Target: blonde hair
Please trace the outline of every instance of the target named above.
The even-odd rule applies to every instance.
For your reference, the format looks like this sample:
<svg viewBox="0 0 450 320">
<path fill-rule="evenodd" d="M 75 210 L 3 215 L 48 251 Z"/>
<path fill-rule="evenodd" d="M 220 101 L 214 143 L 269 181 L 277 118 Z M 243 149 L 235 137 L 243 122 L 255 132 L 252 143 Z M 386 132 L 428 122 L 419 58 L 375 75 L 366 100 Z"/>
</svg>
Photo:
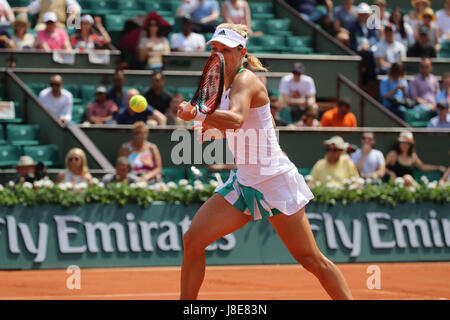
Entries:
<svg viewBox="0 0 450 320">
<path fill-rule="evenodd" d="M 134 123 L 133 126 L 132 130 L 133 132 L 138 129 L 143 129 L 147 132 L 148 132 L 148 128 L 146 124 L 142 121 L 138 121 Z"/>
<path fill-rule="evenodd" d="M 248 32 L 249 30 L 247 26 L 242 24 L 223 23 L 218 26 L 217 29 L 226 29 L 231 30 L 239 34 L 240 35 L 247 41 L 249 37 Z M 247 59 L 250 71 L 263 71 L 267 72 L 269 70 L 268 69 L 264 67 L 260 60 L 255 56 L 250 54 L 247 54 Z"/>
<path fill-rule="evenodd" d="M 70 161 L 69 160 L 71 156 L 72 155 L 76 155 L 80 157 L 81 159 L 82 165 L 81 176 L 86 177 L 88 174 L 89 176 L 89 170 L 87 165 L 87 161 L 85 153 L 82 149 L 78 148 L 72 148 L 67 154 L 65 160 L 65 165 L 68 170 Z"/>
</svg>

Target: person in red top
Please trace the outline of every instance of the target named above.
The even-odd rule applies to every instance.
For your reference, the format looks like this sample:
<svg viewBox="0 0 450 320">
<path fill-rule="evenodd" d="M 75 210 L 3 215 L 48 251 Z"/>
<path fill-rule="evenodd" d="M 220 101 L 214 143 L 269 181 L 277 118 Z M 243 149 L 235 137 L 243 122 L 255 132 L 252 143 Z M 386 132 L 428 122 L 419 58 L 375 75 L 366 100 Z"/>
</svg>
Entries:
<svg viewBox="0 0 450 320">
<path fill-rule="evenodd" d="M 95 124 L 110 124 L 114 123 L 114 119 L 116 112 L 117 114 L 118 109 L 117 105 L 111 100 L 107 100 L 107 91 L 105 87 L 101 86 L 96 89 L 95 100 L 88 105 L 87 110 L 87 117 L 89 122 Z"/>
<path fill-rule="evenodd" d="M 99 17 L 91 18 L 93 17 L 89 15 L 85 15 L 80 18 L 80 30 L 76 33 L 71 36 L 71 42 L 73 49 L 83 52 L 83 51 L 107 48 L 111 41 L 111 39 L 109 35 L 105 29 L 102 24 L 101 18 Z M 98 30 L 100 34 L 95 33 L 93 26 Z"/>
<path fill-rule="evenodd" d="M 332 109 L 327 111 L 322 115 L 321 122 L 321 127 L 357 127 L 357 121 L 355 116 L 350 110 L 351 104 L 349 99 L 344 98 L 339 101 L 337 106 Z"/>
</svg>

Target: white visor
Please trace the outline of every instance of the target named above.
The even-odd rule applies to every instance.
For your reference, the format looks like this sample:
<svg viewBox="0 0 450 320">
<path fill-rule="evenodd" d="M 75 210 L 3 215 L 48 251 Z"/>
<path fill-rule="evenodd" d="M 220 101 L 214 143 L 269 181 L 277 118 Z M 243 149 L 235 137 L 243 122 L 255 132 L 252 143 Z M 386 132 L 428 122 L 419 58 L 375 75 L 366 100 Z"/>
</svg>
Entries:
<svg viewBox="0 0 450 320">
<path fill-rule="evenodd" d="M 219 29 L 216 29 L 216 30 L 211 40 L 207 42 L 207 45 L 211 43 L 213 41 L 217 41 L 229 47 L 234 48 L 240 45 L 245 48 L 246 46 L 246 39 L 236 32 L 228 29 L 224 29 L 223 28 Z"/>
</svg>

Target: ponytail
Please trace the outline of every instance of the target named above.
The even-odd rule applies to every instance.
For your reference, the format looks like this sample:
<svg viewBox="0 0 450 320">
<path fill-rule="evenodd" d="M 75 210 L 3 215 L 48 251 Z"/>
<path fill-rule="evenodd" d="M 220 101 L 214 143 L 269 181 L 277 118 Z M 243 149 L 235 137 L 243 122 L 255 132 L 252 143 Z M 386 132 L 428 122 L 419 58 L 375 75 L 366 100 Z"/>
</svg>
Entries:
<svg viewBox="0 0 450 320">
<path fill-rule="evenodd" d="M 250 69 L 253 71 L 262 71 L 267 72 L 268 70 L 268 69 L 264 67 L 260 60 L 255 56 L 248 54 L 247 55 L 247 60 L 249 68 Z"/>
</svg>

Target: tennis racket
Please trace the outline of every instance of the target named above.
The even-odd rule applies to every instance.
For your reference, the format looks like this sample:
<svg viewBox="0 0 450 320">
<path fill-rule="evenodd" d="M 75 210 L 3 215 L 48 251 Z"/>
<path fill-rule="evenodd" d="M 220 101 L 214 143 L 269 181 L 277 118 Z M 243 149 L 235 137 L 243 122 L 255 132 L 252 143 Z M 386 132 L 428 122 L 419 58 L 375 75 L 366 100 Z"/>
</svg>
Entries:
<svg viewBox="0 0 450 320">
<path fill-rule="evenodd" d="M 224 87 L 224 79 L 225 61 L 222 54 L 217 52 L 212 54 L 207 61 L 204 68 L 199 86 L 194 96 L 190 102 L 192 106 L 197 106 L 199 111 L 205 114 L 211 114 L 219 107 Z"/>
</svg>

